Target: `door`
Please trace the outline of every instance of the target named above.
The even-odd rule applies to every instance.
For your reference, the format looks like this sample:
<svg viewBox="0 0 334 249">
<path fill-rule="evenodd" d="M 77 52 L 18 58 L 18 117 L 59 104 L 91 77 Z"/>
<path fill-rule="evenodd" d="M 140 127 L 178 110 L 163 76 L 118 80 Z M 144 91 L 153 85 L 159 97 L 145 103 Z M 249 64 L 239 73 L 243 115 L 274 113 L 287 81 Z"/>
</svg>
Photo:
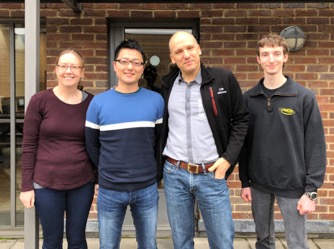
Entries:
<svg viewBox="0 0 334 249">
<path fill-rule="evenodd" d="M 177 31 L 181 30 L 193 33 L 196 38 L 198 39 L 199 24 L 197 19 L 186 19 L 184 20 L 164 20 L 160 21 L 158 20 L 150 21 L 144 20 L 124 22 L 124 20 L 111 20 L 110 27 L 111 27 L 110 34 L 110 87 L 117 85 L 117 79 L 114 73 L 111 61 L 114 60 L 114 51 L 118 44 L 124 39 L 134 39 L 138 41 L 144 50 L 147 60 L 144 71 L 144 77 L 139 83 L 141 87 L 145 87 L 158 92 L 162 85 L 161 77 L 167 74 L 169 70 L 170 64 L 169 49 L 168 45 L 171 35 Z M 159 233 L 170 230 L 167 215 L 166 202 L 162 183 L 159 189 L 159 198 L 158 229 Z M 133 231 L 134 229 L 131 215 L 128 209 L 128 211 L 124 222 L 123 231 Z"/>
<path fill-rule="evenodd" d="M 151 20 L 130 20 L 125 22 L 124 19 L 110 19 L 110 26 L 109 38 L 110 44 L 110 66 L 109 70 L 110 74 L 109 87 L 117 85 L 117 79 L 113 69 L 111 61 L 114 60 L 114 53 L 115 49 L 122 40 L 129 38 L 137 40 L 143 48 L 147 59 L 146 68 L 155 68 L 151 71 L 157 72 L 157 77 L 153 85 L 157 87 L 161 87 L 161 76 L 166 75 L 168 72 L 170 63 L 169 50 L 168 45 L 171 35 L 177 31 L 182 30 L 192 33 L 199 41 L 199 19 L 186 19 L 170 20 L 166 19 L 162 20 L 157 19 Z M 144 79 L 140 82 L 140 86 L 147 87 L 147 80 Z"/>
</svg>

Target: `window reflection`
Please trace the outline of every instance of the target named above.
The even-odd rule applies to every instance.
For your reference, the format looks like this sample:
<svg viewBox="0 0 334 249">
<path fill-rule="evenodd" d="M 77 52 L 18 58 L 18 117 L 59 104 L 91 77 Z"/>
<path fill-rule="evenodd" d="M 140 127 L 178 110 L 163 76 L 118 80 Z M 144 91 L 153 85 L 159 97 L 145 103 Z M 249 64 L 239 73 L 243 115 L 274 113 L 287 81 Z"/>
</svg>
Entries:
<svg viewBox="0 0 334 249">
<path fill-rule="evenodd" d="M 10 162 L 9 137 L 8 135 L 10 131 L 9 124 L 4 119 L 8 118 L 10 114 L 9 102 L 10 102 L 9 95 L 10 97 L 10 66 L 9 62 L 10 52 L 10 28 L 5 26 L 0 26 L 0 93 L 0 193 L 1 191 L 0 200 L 0 225 L 10 225 L 10 218 L 9 214 L 10 206 Z"/>
</svg>

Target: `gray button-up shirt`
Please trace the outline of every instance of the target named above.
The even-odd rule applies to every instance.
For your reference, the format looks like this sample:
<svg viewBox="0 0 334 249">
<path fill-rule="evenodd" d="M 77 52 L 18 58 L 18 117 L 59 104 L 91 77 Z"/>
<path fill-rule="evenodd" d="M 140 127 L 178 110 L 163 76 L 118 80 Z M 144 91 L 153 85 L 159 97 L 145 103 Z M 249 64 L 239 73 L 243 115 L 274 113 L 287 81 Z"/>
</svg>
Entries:
<svg viewBox="0 0 334 249">
<path fill-rule="evenodd" d="M 212 132 L 209 125 L 203 106 L 200 90 L 202 79 L 201 71 L 199 73 L 193 82 L 187 83 L 183 80 L 181 74 L 175 79 L 169 100 L 168 106 L 169 118 L 168 122 L 169 126 L 169 130 L 166 147 L 165 148 L 163 154 L 177 160 L 193 163 L 201 163 L 214 162 L 219 158 Z"/>
</svg>

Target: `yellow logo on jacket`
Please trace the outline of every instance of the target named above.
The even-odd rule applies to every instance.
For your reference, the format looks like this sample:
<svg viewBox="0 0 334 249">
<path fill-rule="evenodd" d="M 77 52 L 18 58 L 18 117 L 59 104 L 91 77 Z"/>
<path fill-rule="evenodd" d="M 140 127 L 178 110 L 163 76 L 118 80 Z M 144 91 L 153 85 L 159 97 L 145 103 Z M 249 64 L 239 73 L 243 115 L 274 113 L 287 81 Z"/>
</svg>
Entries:
<svg viewBox="0 0 334 249">
<path fill-rule="evenodd" d="M 295 111 L 293 109 L 289 108 L 279 108 L 280 112 L 284 115 L 290 115 L 288 116 L 293 115 L 295 114 Z"/>
</svg>

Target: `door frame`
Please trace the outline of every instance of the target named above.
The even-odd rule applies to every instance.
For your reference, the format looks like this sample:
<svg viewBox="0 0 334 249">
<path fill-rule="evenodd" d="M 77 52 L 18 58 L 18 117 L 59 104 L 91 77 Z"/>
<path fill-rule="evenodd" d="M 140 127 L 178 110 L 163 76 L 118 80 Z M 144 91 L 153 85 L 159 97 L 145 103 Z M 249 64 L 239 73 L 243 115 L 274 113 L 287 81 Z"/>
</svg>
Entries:
<svg viewBox="0 0 334 249">
<path fill-rule="evenodd" d="M 196 18 L 191 18 L 169 19 L 131 19 L 113 18 L 109 18 L 108 21 L 108 45 L 109 43 L 108 52 L 108 62 L 109 74 L 108 89 L 117 85 L 117 78 L 113 69 L 112 62 L 114 58 L 114 52 L 119 43 L 124 40 L 125 34 L 125 29 L 130 28 L 134 29 L 138 28 L 173 29 L 191 29 L 194 36 L 199 43 L 200 38 L 199 31 L 200 24 L 200 20 Z"/>
</svg>

